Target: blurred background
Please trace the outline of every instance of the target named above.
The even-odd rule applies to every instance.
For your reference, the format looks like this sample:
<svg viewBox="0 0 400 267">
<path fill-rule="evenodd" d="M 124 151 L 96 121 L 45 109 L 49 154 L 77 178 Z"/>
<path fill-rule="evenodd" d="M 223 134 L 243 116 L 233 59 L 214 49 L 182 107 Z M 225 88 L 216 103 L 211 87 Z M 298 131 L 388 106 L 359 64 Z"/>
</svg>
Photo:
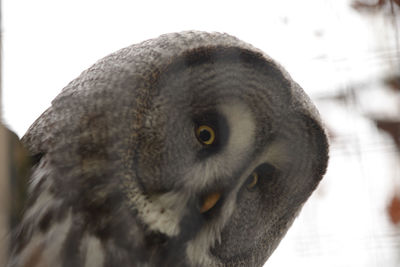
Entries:
<svg viewBox="0 0 400 267">
<path fill-rule="evenodd" d="M 2 109 L 4 122 L 21 137 L 36 118 L 51 104 L 51 100 L 73 79 L 97 60 L 118 49 L 165 33 L 192 29 L 211 31 L 227 32 L 261 49 L 282 64 L 315 102 L 327 127 L 331 144 L 330 164 L 327 174 L 280 245 L 265 266 L 304 266 L 351 267 L 400 266 L 400 73 L 399 0 L 348 0 L 210 1 L 134 1 L 70 0 L 66 1 L 40 0 L 2 0 L 2 88 Z"/>
</svg>

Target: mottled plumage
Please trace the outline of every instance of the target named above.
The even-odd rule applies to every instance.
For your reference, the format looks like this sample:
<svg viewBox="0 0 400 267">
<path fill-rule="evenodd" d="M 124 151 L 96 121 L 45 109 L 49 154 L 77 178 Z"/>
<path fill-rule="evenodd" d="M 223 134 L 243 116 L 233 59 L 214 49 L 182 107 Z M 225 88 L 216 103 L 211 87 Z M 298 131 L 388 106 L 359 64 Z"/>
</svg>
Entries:
<svg viewBox="0 0 400 267">
<path fill-rule="evenodd" d="M 304 203 L 318 184 L 326 169 L 328 149 L 327 140 L 316 110 L 302 90 L 279 65 L 261 51 L 227 34 L 196 32 L 185 32 L 164 35 L 120 50 L 100 60 L 65 87 L 52 103 L 30 128 L 22 140 L 36 162 L 31 174 L 28 203 L 22 221 L 13 234 L 13 249 L 9 266 L 242 266 L 261 266 L 275 249 Z"/>
</svg>

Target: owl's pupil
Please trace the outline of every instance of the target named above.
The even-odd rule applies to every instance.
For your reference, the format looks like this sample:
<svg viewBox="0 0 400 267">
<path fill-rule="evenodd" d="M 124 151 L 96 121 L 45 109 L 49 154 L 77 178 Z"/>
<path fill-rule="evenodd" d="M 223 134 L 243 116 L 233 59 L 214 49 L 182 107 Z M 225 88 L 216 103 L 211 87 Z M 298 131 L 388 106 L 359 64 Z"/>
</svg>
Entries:
<svg viewBox="0 0 400 267">
<path fill-rule="evenodd" d="M 210 140 L 211 138 L 211 134 L 208 130 L 204 129 L 200 131 L 199 134 L 199 138 L 202 142 L 206 142 Z"/>
<path fill-rule="evenodd" d="M 204 145 L 208 146 L 213 144 L 215 140 L 215 134 L 214 129 L 207 125 L 202 125 L 198 127 L 197 126 L 196 133 L 197 139 Z"/>
</svg>

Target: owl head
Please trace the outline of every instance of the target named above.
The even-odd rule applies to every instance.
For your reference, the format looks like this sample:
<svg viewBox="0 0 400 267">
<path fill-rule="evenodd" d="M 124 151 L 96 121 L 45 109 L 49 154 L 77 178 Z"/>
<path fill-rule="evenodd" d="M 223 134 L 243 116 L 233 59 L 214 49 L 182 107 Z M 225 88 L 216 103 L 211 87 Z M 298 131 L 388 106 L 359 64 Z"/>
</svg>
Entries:
<svg viewBox="0 0 400 267">
<path fill-rule="evenodd" d="M 36 172 L 47 168 L 47 189 L 59 201 L 58 217 L 54 216 L 48 223 L 57 222 L 57 218 L 69 218 L 79 226 L 74 240 L 87 234 L 101 243 L 98 250 L 103 262 L 136 266 L 258 266 L 264 263 L 280 242 L 304 203 L 315 189 L 325 172 L 328 159 L 328 142 L 316 109 L 300 87 L 283 68 L 260 50 L 227 34 L 198 32 L 191 31 L 169 34 L 122 49 L 100 60 L 63 89 L 46 112 L 33 124 L 23 139 L 30 152 L 37 157 Z"/>
</svg>

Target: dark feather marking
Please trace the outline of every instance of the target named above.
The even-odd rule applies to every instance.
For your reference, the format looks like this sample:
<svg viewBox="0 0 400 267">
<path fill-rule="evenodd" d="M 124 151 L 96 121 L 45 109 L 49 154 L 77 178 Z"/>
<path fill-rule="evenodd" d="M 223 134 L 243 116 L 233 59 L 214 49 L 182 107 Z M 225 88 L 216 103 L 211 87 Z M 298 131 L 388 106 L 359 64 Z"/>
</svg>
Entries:
<svg viewBox="0 0 400 267">
<path fill-rule="evenodd" d="M 43 152 L 39 153 L 38 153 L 32 156 L 31 157 L 31 161 L 32 165 L 35 165 L 39 163 L 45 154 L 46 153 L 41 153 Z"/>
<path fill-rule="evenodd" d="M 329 157 L 329 145 L 328 140 L 321 125 L 314 119 L 308 115 L 302 114 L 300 116 L 302 121 L 304 122 L 306 128 L 310 134 L 309 141 L 315 144 L 317 151 L 313 155 L 314 157 L 318 157 L 318 160 L 313 160 L 313 168 L 312 166 L 313 173 L 312 177 L 318 180 L 321 180 L 326 171 L 328 163 Z M 319 183 L 313 183 L 315 188 Z M 313 182 L 310 178 L 311 184 Z M 303 193 L 306 195 L 308 193 Z"/>
<path fill-rule="evenodd" d="M 163 74 L 156 77 L 153 82 L 157 83 L 162 82 L 162 77 L 168 77 L 188 68 L 200 65 L 206 63 L 213 63 L 217 61 L 221 61 L 227 64 L 235 64 L 250 65 L 249 68 L 257 69 L 265 75 L 267 75 L 276 80 L 280 81 L 282 83 L 282 88 L 290 88 L 290 82 L 283 74 L 279 66 L 278 66 L 273 62 L 268 60 L 260 53 L 237 47 L 233 47 L 217 46 L 213 47 L 203 47 L 187 51 L 175 59 L 171 64 L 167 65 L 165 72 L 160 72 Z"/>
<path fill-rule="evenodd" d="M 39 221 L 38 225 L 41 232 L 46 232 L 49 228 L 53 220 L 54 213 L 55 211 L 51 209 L 45 212 L 45 213 Z"/>
</svg>

